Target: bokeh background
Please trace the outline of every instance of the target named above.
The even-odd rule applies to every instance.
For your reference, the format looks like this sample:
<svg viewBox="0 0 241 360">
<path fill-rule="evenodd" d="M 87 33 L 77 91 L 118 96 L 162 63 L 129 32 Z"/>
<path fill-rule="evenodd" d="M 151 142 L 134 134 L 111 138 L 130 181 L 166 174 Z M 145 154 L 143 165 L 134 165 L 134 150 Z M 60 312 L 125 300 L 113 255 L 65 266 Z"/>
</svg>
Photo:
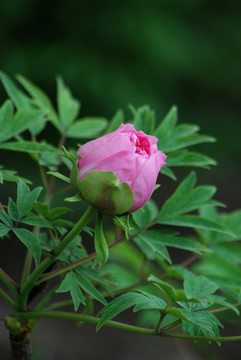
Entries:
<svg viewBox="0 0 241 360">
<path fill-rule="evenodd" d="M 0 68 L 13 78 L 17 72 L 27 77 L 44 89 L 55 103 L 56 75 L 60 74 L 76 98 L 80 99 L 82 104 L 81 115 L 105 116 L 110 119 L 118 108 L 123 108 L 128 118 L 129 114 L 127 106 L 130 102 L 136 107 L 147 103 L 155 109 L 157 122 L 160 122 L 173 103 L 179 106 L 179 122 L 197 123 L 200 127 L 202 132 L 217 137 L 217 143 L 200 146 L 200 150 L 216 159 L 219 165 L 211 170 L 200 170 L 199 175 L 200 182 L 214 184 L 219 188 L 216 198 L 226 203 L 228 212 L 239 208 L 241 203 L 240 169 L 241 141 L 240 101 L 241 89 L 241 2 L 237 0 L 128 0 L 79 1 L 75 0 L 0 0 Z M 224 344 L 220 351 L 215 344 L 208 352 L 182 342 L 157 341 L 118 332 L 105 330 L 105 336 L 95 335 L 94 328 L 88 328 L 86 336 L 82 327 L 77 333 L 68 324 L 59 335 L 51 323 L 46 321 L 36 334 L 34 340 L 39 350 L 38 359 L 76 359 L 80 357 L 84 359 L 153 359 L 228 359 L 239 359 L 238 345 Z M 7 98 L 4 89 L 0 85 L 0 102 Z M 0 341 L 3 355 L 7 346 L 3 337 Z M 43 350 L 44 344 L 48 344 L 49 350 Z"/>
</svg>

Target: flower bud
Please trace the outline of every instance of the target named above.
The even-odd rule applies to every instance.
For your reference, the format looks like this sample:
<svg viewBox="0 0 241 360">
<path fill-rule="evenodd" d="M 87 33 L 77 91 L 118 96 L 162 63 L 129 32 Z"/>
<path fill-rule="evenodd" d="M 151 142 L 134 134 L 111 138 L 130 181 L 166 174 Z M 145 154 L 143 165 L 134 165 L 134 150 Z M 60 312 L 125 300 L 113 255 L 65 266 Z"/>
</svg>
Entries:
<svg viewBox="0 0 241 360">
<path fill-rule="evenodd" d="M 78 187 L 83 198 L 93 206 L 106 213 L 113 214 L 121 214 L 135 211 L 142 207 L 149 199 L 155 186 L 158 174 L 161 168 L 165 163 L 166 155 L 157 149 L 157 137 L 147 135 L 142 131 L 136 131 L 132 124 L 122 124 L 117 130 L 92 141 L 88 142 L 80 147 L 77 153 L 78 157 L 77 163 L 78 171 Z"/>
</svg>

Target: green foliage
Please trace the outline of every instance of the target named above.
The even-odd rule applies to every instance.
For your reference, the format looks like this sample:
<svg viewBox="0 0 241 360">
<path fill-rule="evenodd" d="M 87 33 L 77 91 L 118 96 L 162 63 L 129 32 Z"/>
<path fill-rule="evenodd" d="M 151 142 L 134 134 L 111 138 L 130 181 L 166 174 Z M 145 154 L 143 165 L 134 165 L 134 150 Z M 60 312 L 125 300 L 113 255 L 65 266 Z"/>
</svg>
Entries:
<svg viewBox="0 0 241 360">
<path fill-rule="evenodd" d="M 87 176 L 77 184 L 76 154 L 78 139 L 84 142 L 117 129 L 125 120 L 125 113 L 119 109 L 110 120 L 100 117 L 79 117 L 80 102 L 74 98 L 61 78 L 57 77 L 57 92 L 56 109 L 47 94 L 21 75 L 17 77 L 24 90 L 19 88 L 7 75 L 1 72 L 0 77 L 9 97 L 0 108 L 0 150 L 11 153 L 21 152 L 34 164 L 29 173 L 30 180 L 18 176 L 14 170 L 0 169 L 1 188 L 6 180 L 17 182 L 17 196 L 8 189 L 0 204 L 0 240 L 11 242 L 14 235 L 26 248 L 27 252 L 19 289 L 10 277 L 0 270 L 0 278 L 9 289 L 12 299 L 0 289 L 0 295 L 12 306 L 20 321 L 29 314 L 28 299 L 43 282 L 47 282 L 47 293 L 38 301 L 31 303 L 31 309 L 44 311 L 71 304 L 85 316 L 83 321 L 96 322 L 98 331 L 103 325 L 112 325 L 111 319 L 132 307 L 134 312 L 144 312 L 152 317 L 152 334 L 170 333 L 171 329 L 180 326 L 183 334 L 198 340 L 197 336 L 203 336 L 212 341 L 212 336 L 222 340 L 219 333 L 223 313 L 232 310 L 233 317 L 240 314 L 238 309 L 241 298 L 241 246 L 241 210 L 229 214 L 218 210 L 223 204 L 212 198 L 216 190 L 214 186 L 196 184 L 197 180 L 196 173 L 192 171 L 176 186 L 176 190 L 166 199 L 161 208 L 151 199 L 140 209 L 132 214 L 127 213 L 133 202 L 133 195 L 126 183 L 120 183 L 113 173 L 99 173 L 92 178 Z M 199 126 L 189 124 L 177 124 L 177 107 L 173 106 L 155 130 L 155 113 L 148 105 L 136 109 L 130 105 L 131 119 L 127 122 L 132 122 L 136 128 L 159 138 L 158 147 L 167 154 L 167 166 L 162 167 L 161 174 L 177 180 L 171 167 L 178 166 L 208 167 L 215 164 L 214 160 L 205 155 L 189 151 L 190 146 L 213 142 L 215 138 L 198 134 Z M 60 141 L 44 141 L 45 124 Z M 111 196 L 98 204 L 108 182 L 111 187 Z M 102 307 L 98 318 L 89 316 L 95 309 L 96 300 Z M 102 208 L 102 213 L 91 207 L 82 215 L 86 200 L 94 206 Z M 55 293 L 69 293 L 64 301 L 55 302 Z M 94 229 L 86 225 L 96 216 Z M 156 187 L 155 197 L 165 189 Z M 122 328 L 129 325 L 114 322 L 115 326 Z M 144 332 L 150 330 L 137 327 L 135 331 Z M 55 287 L 48 281 L 55 277 Z M 35 264 L 34 270 L 30 265 L 33 257 Z M 69 207 L 62 206 L 64 201 L 69 202 Z M 180 329 L 172 336 L 179 337 Z M 23 326 L 31 326 L 28 320 Z M 53 316 L 63 313 L 54 311 Z M 35 184 L 30 190 L 31 180 Z M 178 264 L 175 258 L 182 259 Z M 156 317 L 153 324 L 153 311 Z M 2 163 L 7 163 L 3 156 Z"/>
</svg>

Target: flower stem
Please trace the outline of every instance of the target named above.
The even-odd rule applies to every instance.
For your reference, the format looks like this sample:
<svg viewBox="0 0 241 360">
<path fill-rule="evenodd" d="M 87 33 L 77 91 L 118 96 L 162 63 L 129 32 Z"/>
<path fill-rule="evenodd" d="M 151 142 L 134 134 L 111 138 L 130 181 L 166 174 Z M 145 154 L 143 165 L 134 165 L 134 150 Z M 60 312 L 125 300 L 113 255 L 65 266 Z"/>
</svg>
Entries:
<svg viewBox="0 0 241 360">
<path fill-rule="evenodd" d="M 23 311 L 26 307 L 28 295 L 30 291 L 34 285 L 39 276 L 55 262 L 58 255 L 60 255 L 62 252 L 89 222 L 92 218 L 97 210 L 90 206 L 83 215 L 80 219 L 70 231 L 63 239 L 59 245 L 54 249 L 54 256 L 50 256 L 46 258 L 41 262 L 31 274 L 21 288 L 16 307 L 17 307 L 17 311 Z"/>
</svg>

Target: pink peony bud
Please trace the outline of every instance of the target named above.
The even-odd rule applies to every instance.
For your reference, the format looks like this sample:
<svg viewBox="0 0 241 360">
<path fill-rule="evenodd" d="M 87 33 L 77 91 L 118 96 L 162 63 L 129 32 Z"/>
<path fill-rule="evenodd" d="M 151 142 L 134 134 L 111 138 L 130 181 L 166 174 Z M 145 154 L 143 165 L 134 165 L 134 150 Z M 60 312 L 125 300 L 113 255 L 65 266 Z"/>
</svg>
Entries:
<svg viewBox="0 0 241 360">
<path fill-rule="evenodd" d="M 132 198 L 130 207 L 125 211 L 131 212 L 135 211 L 143 206 L 147 202 L 151 195 L 155 186 L 158 174 L 161 168 L 165 163 L 166 155 L 157 149 L 157 137 L 147 135 L 142 131 L 136 131 L 132 124 L 121 124 L 117 130 L 85 144 L 80 147 L 77 153 L 78 157 L 77 163 L 78 169 L 78 179 L 79 185 L 85 176 L 94 170 L 105 172 L 113 172 L 118 178 L 120 183 L 127 183 L 129 186 L 134 196 L 134 202 Z M 100 200 L 96 207 L 101 209 Z M 108 213 L 115 213 L 114 208 Z M 94 179 L 92 175 L 91 181 Z M 101 196 L 103 202 L 104 198 Z"/>
</svg>

